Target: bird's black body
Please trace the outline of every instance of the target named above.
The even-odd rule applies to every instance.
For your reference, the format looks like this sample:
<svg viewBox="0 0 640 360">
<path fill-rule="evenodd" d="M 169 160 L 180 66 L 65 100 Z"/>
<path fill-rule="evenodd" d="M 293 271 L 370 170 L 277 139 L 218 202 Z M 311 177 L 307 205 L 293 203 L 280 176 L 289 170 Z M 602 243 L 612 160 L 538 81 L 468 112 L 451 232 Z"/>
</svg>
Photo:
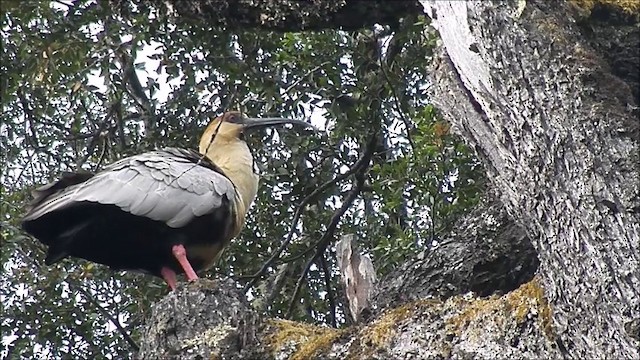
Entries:
<svg viewBox="0 0 640 360">
<path fill-rule="evenodd" d="M 64 174 L 60 180 L 36 190 L 34 199 L 22 224 L 23 228 L 49 247 L 46 262 L 53 263 L 67 256 L 79 257 L 117 269 L 140 270 L 160 277 L 161 267 L 167 267 L 179 274 L 184 271 L 173 255 L 171 249 L 173 245 L 182 244 L 187 249 L 211 249 L 201 254 L 196 251 L 188 251 L 189 260 L 196 271 L 208 266 L 213 261 L 207 255 L 218 252 L 233 237 L 235 212 L 232 200 L 235 193 L 233 185 L 215 165 L 193 151 L 169 148 L 124 159 L 111 165 L 96 175 L 86 173 Z"/>
<path fill-rule="evenodd" d="M 138 270 L 158 276 L 163 265 L 169 267 L 177 273 L 183 273 L 182 269 L 171 252 L 171 246 L 177 244 L 189 246 L 210 244 L 216 240 L 216 234 L 226 233 L 228 225 L 225 221 L 229 216 L 226 206 L 209 214 L 196 218 L 183 228 L 172 228 L 161 222 L 144 217 L 132 215 L 115 206 L 84 202 L 66 209 L 41 218 L 37 221 L 25 222 L 22 227 L 49 247 L 46 260 L 47 264 L 54 263 L 67 256 L 77 257 L 109 266 L 114 269 Z M 188 258 L 196 272 L 203 269 L 208 260 L 195 256 Z"/>
</svg>

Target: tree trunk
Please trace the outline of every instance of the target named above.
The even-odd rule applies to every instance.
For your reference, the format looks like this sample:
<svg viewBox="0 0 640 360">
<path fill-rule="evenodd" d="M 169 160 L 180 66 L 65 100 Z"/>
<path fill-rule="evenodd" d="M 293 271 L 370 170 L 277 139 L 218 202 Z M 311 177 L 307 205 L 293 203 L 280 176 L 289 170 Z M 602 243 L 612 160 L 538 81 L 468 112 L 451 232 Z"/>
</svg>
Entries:
<svg viewBox="0 0 640 360">
<path fill-rule="evenodd" d="M 639 358 L 636 324 L 640 316 L 640 249 L 639 242 L 640 216 L 638 148 L 638 107 L 632 86 L 612 73 L 611 66 L 593 47 L 575 22 L 581 15 L 570 3 L 551 1 L 494 2 L 422 1 L 427 12 L 435 19 L 445 50 L 434 68 L 433 100 L 483 158 L 492 179 L 510 213 L 524 225 L 533 239 L 541 262 L 540 276 L 553 314 L 553 330 L 561 347 L 571 358 Z M 619 34 L 630 36 L 628 43 L 620 42 L 621 46 L 630 46 L 637 70 L 638 27 L 622 23 Z"/>
</svg>

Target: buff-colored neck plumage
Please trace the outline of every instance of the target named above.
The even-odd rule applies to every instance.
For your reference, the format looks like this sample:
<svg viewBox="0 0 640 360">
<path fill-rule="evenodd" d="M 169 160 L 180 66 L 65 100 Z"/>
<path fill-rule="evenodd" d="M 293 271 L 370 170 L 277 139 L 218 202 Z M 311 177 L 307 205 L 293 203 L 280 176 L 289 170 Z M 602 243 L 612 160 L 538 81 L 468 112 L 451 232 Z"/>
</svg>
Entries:
<svg viewBox="0 0 640 360">
<path fill-rule="evenodd" d="M 199 151 L 213 161 L 235 185 L 241 203 L 236 205 L 238 210 L 239 220 L 243 224 L 245 215 L 256 197 L 259 177 L 253 172 L 253 159 L 247 143 L 239 138 L 240 131 L 242 130 L 241 125 L 233 124 L 224 122 L 220 125 L 218 121 L 213 121 L 206 129 L 201 139 L 199 146 Z M 211 142 L 213 133 L 216 133 L 212 143 Z"/>
</svg>

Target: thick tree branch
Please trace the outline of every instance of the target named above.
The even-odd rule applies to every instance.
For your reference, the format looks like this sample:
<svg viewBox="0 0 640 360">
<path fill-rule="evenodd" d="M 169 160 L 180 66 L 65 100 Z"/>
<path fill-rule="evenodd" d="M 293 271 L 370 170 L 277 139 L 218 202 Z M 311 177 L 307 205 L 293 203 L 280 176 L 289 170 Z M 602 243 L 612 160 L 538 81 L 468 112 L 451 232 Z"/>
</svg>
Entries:
<svg viewBox="0 0 640 360">
<path fill-rule="evenodd" d="M 331 0 L 299 1 L 260 0 L 145 0 L 142 3 L 159 9 L 163 14 L 181 21 L 195 22 L 214 27 L 222 27 L 230 29 L 240 28 L 244 29 L 258 27 L 275 30 L 284 31 L 319 30 L 329 28 L 339 28 L 345 30 L 355 30 L 372 26 L 376 24 L 397 26 L 398 22 L 406 15 L 415 13 L 420 10 L 418 3 L 414 0 L 399 0 L 395 1 L 373 0 L 343 0 L 339 1 Z M 109 1 L 125 15 L 130 11 L 126 8 L 129 4 L 120 0 Z"/>
<path fill-rule="evenodd" d="M 430 297 L 446 299 L 453 296 L 472 292 L 480 296 L 489 296 L 493 294 L 504 294 L 531 280 L 537 271 L 539 264 L 535 250 L 524 228 L 511 218 L 496 195 L 496 191 L 489 191 L 473 211 L 458 220 L 451 229 L 455 229 L 437 240 L 435 247 L 426 249 L 381 280 L 372 304 L 377 305 L 377 312 L 408 302 Z"/>
<path fill-rule="evenodd" d="M 237 359 L 272 358 L 308 359 L 313 358 L 342 359 L 347 358 L 362 359 L 375 358 L 386 359 L 414 357 L 422 359 L 437 358 L 467 358 L 479 355 L 476 349 L 481 349 L 480 358 L 558 358 L 560 354 L 550 331 L 550 310 L 537 281 L 531 280 L 536 267 L 535 254 L 523 229 L 513 222 L 499 202 L 490 199 L 478 206 L 473 215 L 460 221 L 457 233 L 442 241 L 442 246 L 410 263 L 383 281 L 382 290 L 374 300 L 380 307 L 360 325 L 339 330 L 280 320 L 266 319 L 256 323 L 238 319 L 257 319 L 256 313 L 247 306 L 234 283 L 200 281 L 192 284 L 185 284 L 156 304 L 144 331 L 145 339 L 140 358 L 163 358 L 169 354 L 194 356 L 203 355 Z M 455 295 L 471 291 L 486 295 L 497 291 L 511 292 L 501 297 L 478 298 L 467 295 Z M 507 332 L 495 331 L 487 332 L 487 327 L 511 329 Z M 448 300 L 424 299 L 434 295 Z"/>
</svg>

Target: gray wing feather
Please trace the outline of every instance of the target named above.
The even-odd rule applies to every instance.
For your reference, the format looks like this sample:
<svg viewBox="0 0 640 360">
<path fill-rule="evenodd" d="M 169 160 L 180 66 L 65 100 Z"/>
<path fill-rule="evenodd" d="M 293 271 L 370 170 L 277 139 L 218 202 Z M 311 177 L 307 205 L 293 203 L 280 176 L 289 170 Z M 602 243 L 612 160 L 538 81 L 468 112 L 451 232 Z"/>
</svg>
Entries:
<svg viewBox="0 0 640 360">
<path fill-rule="evenodd" d="M 144 194 L 135 199 L 134 203 L 131 204 L 130 208 L 133 213 L 140 214 L 140 216 L 146 216 L 154 209 L 157 204 L 151 201 L 147 201 L 148 194 Z"/>
<path fill-rule="evenodd" d="M 173 215 L 170 220 L 167 221 L 167 225 L 171 227 L 179 227 L 187 223 L 194 218 L 193 210 L 188 205 L 183 203 L 176 214 L 171 214 Z"/>
<path fill-rule="evenodd" d="M 176 228 L 184 226 L 195 217 L 207 214 L 222 206 L 224 198 L 232 203 L 236 197 L 236 190 L 232 182 L 223 174 L 215 169 L 197 164 L 193 161 L 199 154 L 184 150 L 168 148 L 163 150 L 146 153 L 123 159 L 107 167 L 101 172 L 82 183 L 71 186 L 52 196 L 30 212 L 24 219 L 34 219 L 47 213 L 68 206 L 75 202 L 85 201 L 116 205 L 125 211 L 138 216 L 143 216 L 159 221 L 165 222 L 168 226 Z"/>
</svg>

